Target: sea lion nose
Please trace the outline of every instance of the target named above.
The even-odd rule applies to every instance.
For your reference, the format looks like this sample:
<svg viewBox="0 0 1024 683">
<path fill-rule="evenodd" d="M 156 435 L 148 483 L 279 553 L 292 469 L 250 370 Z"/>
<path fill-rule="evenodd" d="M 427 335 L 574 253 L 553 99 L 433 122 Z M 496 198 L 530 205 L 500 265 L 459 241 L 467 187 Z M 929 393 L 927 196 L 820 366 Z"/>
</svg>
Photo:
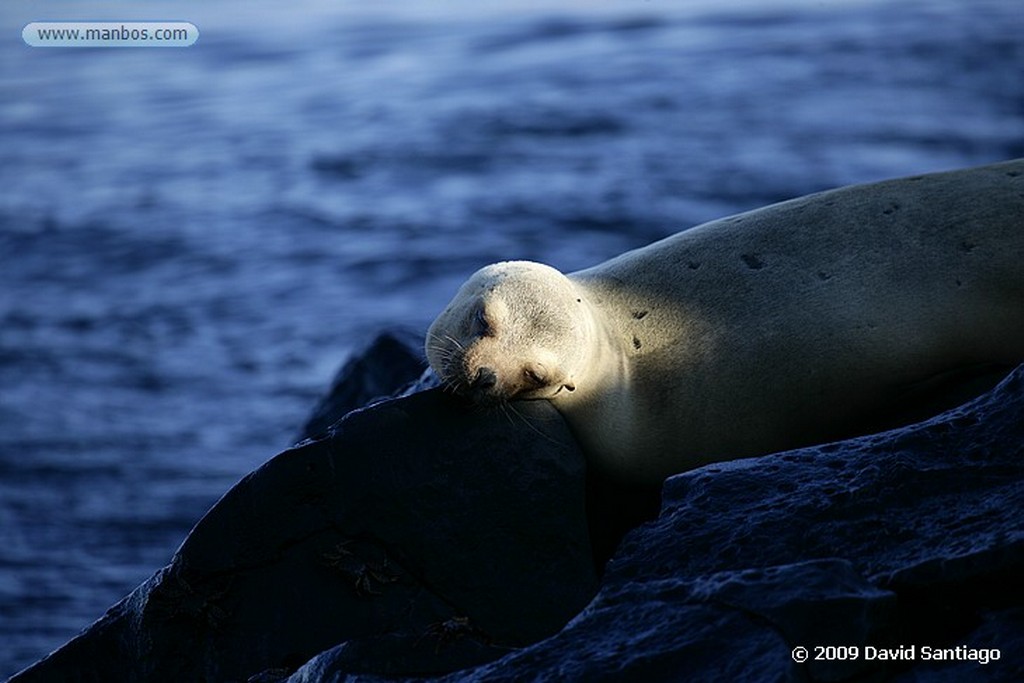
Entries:
<svg viewBox="0 0 1024 683">
<path fill-rule="evenodd" d="M 488 367 L 481 367 L 469 384 L 467 394 L 470 399 L 478 402 L 482 401 L 486 402 L 491 395 L 491 390 L 497 385 L 497 376 L 494 370 Z"/>
<path fill-rule="evenodd" d="M 493 388 L 497 382 L 497 377 L 495 371 L 488 367 L 484 366 L 479 368 L 474 378 L 470 384 L 470 389 L 475 393 L 483 393 Z"/>
</svg>

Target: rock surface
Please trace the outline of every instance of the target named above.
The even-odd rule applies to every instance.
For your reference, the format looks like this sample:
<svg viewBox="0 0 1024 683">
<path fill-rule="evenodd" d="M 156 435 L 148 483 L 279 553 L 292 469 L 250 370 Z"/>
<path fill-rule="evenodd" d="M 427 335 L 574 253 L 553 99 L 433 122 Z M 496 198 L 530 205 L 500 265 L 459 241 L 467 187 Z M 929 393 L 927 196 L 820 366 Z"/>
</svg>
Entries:
<svg viewBox="0 0 1024 683">
<path fill-rule="evenodd" d="M 686 681 L 1024 681 L 1024 381 L 1023 366 L 984 396 L 926 422 L 859 439 L 702 468 L 667 480 L 659 517 L 627 534 L 607 568 L 598 593 L 589 540 L 614 514 L 620 491 L 594 487 L 558 415 L 544 403 L 519 406 L 510 414 L 480 414 L 434 389 L 352 413 L 322 437 L 281 454 L 238 484 L 197 526 L 171 562 L 77 639 L 13 680 L 197 680 L 275 682 L 601 680 Z M 923 661 L 922 647 L 1000 648 L 999 661 Z M 815 645 L 856 646 L 857 658 L 813 660 Z M 376 363 L 370 357 L 345 382 L 374 387 Z M 881 648 L 900 653 L 899 646 L 915 646 L 914 659 L 880 659 Z M 618 511 L 618 519 L 640 520 L 642 503 Z M 791 656 L 795 647 L 807 647 L 813 659 L 798 665 Z M 396 347 L 381 343 L 367 352 L 392 355 Z M 602 541 L 612 547 L 620 536 L 606 533 Z"/>
<path fill-rule="evenodd" d="M 78 637 L 12 681 L 235 681 L 279 679 L 324 649 L 345 642 L 336 659 L 353 671 L 398 674 L 446 672 L 485 662 L 557 632 L 592 597 L 598 586 L 586 527 L 583 459 L 554 409 L 543 402 L 519 407 L 513 411 L 484 414 L 434 389 L 351 413 L 319 440 L 306 442 L 277 456 L 235 486 L 196 526 L 171 562 Z"/>
<path fill-rule="evenodd" d="M 349 412 L 396 395 L 403 395 L 413 388 L 423 389 L 438 385 L 432 373 L 424 372 L 427 366 L 423 353 L 423 339 L 415 334 L 400 330 L 389 330 L 381 333 L 343 364 L 336 374 L 326 395 L 320 400 L 302 429 L 298 440 L 316 438 Z"/>
<path fill-rule="evenodd" d="M 675 476 L 666 482 L 660 518 L 630 533 L 609 566 L 600 594 L 558 635 L 479 669 L 446 677 L 444 681 L 590 680 L 697 681 L 1024 681 L 1024 389 L 1024 365 L 993 390 L 970 403 L 920 424 L 843 442 L 713 466 Z M 923 648 L 999 648 L 1001 659 L 993 662 L 924 660 Z M 791 649 L 822 645 L 858 646 L 857 660 L 792 662 Z M 868 659 L 867 646 L 891 649 L 915 645 L 913 661 Z"/>
</svg>

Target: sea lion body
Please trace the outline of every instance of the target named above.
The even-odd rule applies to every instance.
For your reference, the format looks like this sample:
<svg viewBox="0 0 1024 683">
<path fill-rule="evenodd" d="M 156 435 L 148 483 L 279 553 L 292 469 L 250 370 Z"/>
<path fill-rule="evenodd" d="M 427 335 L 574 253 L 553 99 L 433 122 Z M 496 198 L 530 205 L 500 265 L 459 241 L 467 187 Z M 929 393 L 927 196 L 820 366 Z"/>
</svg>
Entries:
<svg viewBox="0 0 1024 683">
<path fill-rule="evenodd" d="M 592 464 L 621 479 L 647 483 L 710 462 L 767 453 L 850 436 L 899 405 L 907 390 L 944 373 L 979 364 L 1011 365 L 1024 361 L 1024 159 L 998 165 L 832 190 L 701 225 L 568 276 L 540 264 L 509 262 L 486 267 L 473 276 L 431 328 L 427 344 L 428 360 L 445 382 L 479 399 L 547 398 L 564 415 Z"/>
</svg>

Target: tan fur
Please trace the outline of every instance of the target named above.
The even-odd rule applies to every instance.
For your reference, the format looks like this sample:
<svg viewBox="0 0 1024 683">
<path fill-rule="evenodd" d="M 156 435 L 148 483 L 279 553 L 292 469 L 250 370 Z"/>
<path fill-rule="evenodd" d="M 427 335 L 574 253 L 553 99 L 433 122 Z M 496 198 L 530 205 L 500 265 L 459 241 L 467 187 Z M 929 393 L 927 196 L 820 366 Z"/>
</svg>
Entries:
<svg viewBox="0 0 1024 683">
<path fill-rule="evenodd" d="M 977 363 L 1015 364 L 1024 361 L 1024 159 L 997 165 L 833 190 L 708 223 L 567 276 L 547 266 L 526 262 L 494 263 L 473 275 L 429 329 L 426 352 L 432 367 L 448 385 L 481 401 L 548 398 L 566 418 L 592 463 L 624 479 L 649 483 L 706 463 L 824 442 L 856 433 L 873 415 L 898 407 L 905 390 L 934 376 Z"/>
</svg>

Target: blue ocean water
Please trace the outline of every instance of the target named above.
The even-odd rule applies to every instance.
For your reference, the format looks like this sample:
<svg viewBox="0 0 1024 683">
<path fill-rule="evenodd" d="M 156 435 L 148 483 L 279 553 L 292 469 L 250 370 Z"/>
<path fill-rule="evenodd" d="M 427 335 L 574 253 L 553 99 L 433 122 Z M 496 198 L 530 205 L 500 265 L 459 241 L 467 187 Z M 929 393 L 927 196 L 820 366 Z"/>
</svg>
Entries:
<svg viewBox="0 0 1024 683">
<path fill-rule="evenodd" d="M 702 221 L 832 186 L 1024 157 L 1024 10 L 1005 0 L 654 2 L 629 1 L 356 3 L 331 0 L 184 3 L 74 2 L 7 0 L 0 8 L 0 644 L 0 676 L 13 673 L 67 640 L 164 563 L 200 516 L 240 477 L 289 444 L 340 362 L 375 331 L 396 325 L 422 331 L 464 278 L 484 263 L 510 258 L 536 259 L 573 271 Z M 188 49 L 47 49 L 26 47 L 20 29 L 31 20 L 98 19 L 186 19 L 200 28 L 200 40 Z"/>
</svg>

